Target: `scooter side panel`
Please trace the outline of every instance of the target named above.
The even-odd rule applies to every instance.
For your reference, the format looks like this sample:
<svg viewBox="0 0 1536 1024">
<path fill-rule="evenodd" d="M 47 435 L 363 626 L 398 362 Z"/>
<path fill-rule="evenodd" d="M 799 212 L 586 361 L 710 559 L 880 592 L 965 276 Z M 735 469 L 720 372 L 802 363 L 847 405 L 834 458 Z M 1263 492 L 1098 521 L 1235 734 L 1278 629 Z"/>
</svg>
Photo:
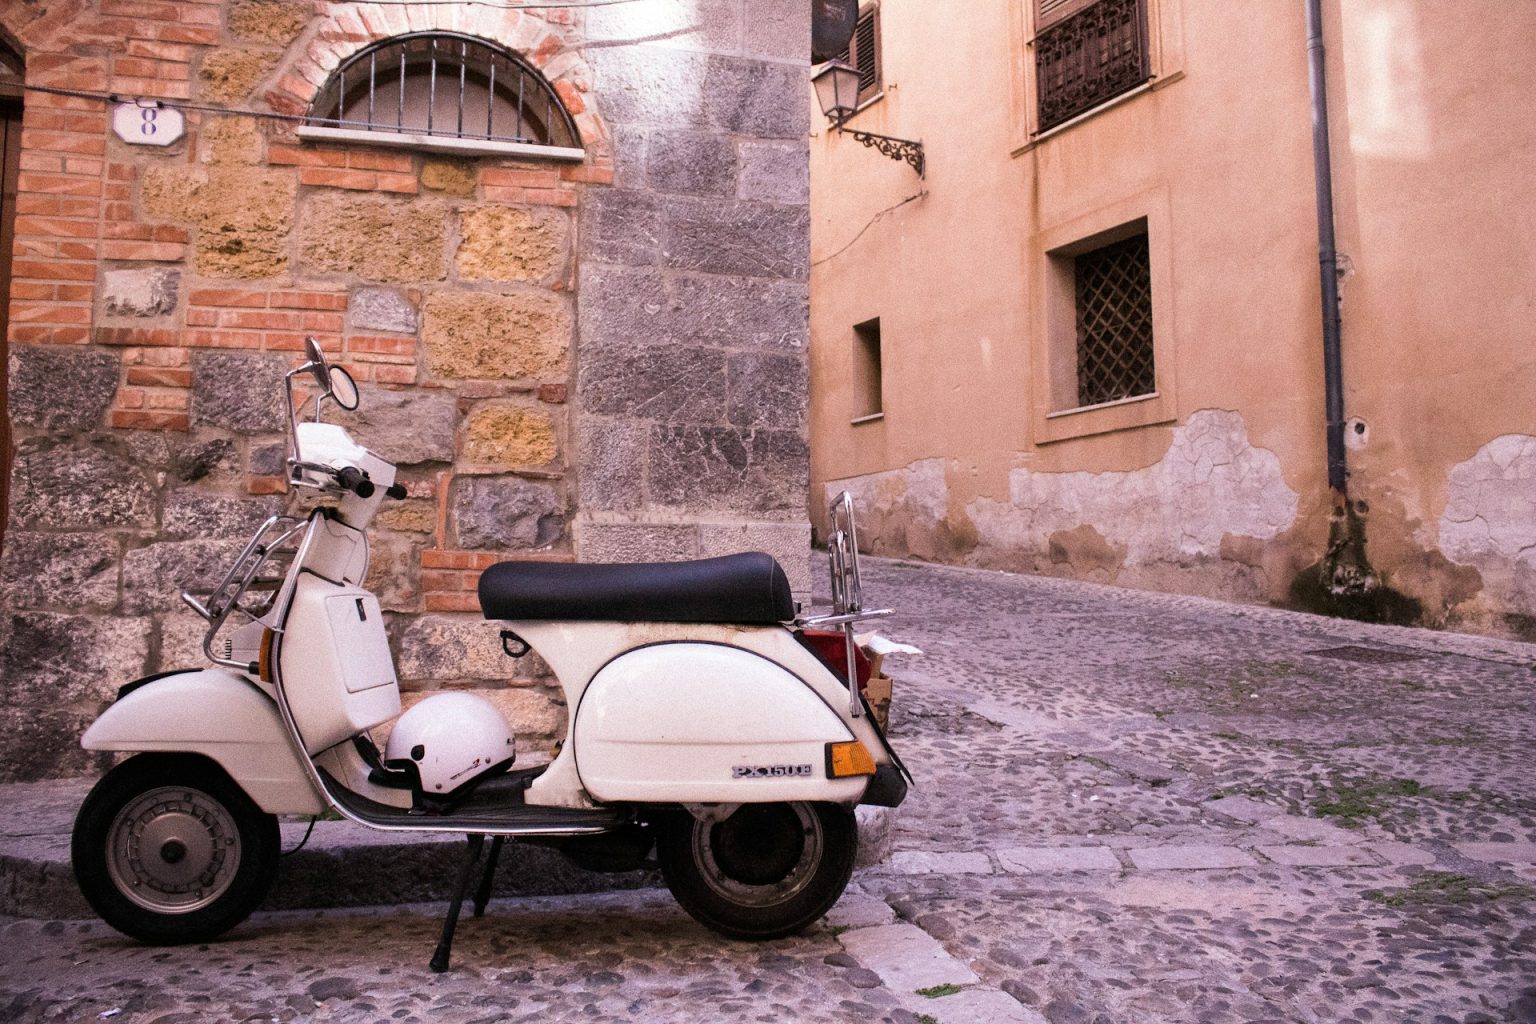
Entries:
<svg viewBox="0 0 1536 1024">
<path fill-rule="evenodd" d="M 374 595 L 360 588 L 338 586 L 307 573 L 300 578 L 285 624 L 286 631 L 279 648 L 278 660 L 285 696 L 308 752 L 312 755 L 398 716 L 402 705 L 381 609 Z"/>
<path fill-rule="evenodd" d="M 849 740 L 852 733 L 825 700 L 797 677 L 765 658 L 739 648 L 717 644 L 680 642 L 657 644 L 625 653 L 599 670 L 583 694 L 572 731 L 576 766 L 586 790 L 599 801 L 730 803 L 800 800 L 854 802 L 863 793 L 868 778 L 827 779 L 825 744 Z"/>
<path fill-rule="evenodd" d="M 318 815 L 326 806 L 311 784 L 291 745 L 274 702 L 256 686 L 225 670 L 208 669 L 170 676 L 137 688 L 109 707 L 86 731 L 80 743 L 87 750 L 191 752 L 206 755 L 219 764 L 265 812 Z"/>
<path fill-rule="evenodd" d="M 849 699 L 846 688 L 813 654 L 800 644 L 787 629 L 765 629 L 744 632 L 735 643 L 740 646 L 773 660 L 817 689 L 823 699 L 839 709 L 844 721 L 857 739 L 862 742 L 877 764 L 889 764 L 890 760 L 868 714 L 850 719 L 847 714 Z"/>
</svg>

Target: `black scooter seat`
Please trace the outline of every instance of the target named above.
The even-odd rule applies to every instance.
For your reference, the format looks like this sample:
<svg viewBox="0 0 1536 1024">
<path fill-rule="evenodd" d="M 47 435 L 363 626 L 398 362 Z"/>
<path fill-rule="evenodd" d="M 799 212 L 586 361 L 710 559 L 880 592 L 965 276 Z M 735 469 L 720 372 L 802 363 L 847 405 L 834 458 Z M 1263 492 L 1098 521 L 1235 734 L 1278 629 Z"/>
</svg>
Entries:
<svg viewBox="0 0 1536 1024">
<path fill-rule="evenodd" d="M 769 625 L 793 619 L 795 611 L 788 580 L 774 557 L 762 552 L 750 552 L 708 559 L 667 563 L 573 564 L 539 562 L 501 562 L 485 570 L 478 583 L 479 602 L 486 619 L 709 623 L 718 624 Z"/>
</svg>

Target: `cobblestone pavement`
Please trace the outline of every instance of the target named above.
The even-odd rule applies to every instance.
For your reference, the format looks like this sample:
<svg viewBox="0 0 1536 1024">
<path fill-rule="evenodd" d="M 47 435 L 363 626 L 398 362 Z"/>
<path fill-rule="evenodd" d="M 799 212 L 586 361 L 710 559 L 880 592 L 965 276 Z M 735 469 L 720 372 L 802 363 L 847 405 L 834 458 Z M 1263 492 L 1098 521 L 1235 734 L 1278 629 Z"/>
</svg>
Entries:
<svg viewBox="0 0 1536 1024">
<path fill-rule="evenodd" d="M 0 921 L 0 1021 L 511 1021 L 914 1021 L 1079 1024 L 1178 1021 L 1536 1022 L 1536 645 L 1361 624 L 1076 583 L 870 560 L 865 593 L 904 612 L 887 630 L 928 653 L 896 662 L 892 735 L 920 783 L 898 816 L 893 857 L 861 873 L 829 919 L 800 936 L 759 946 L 727 942 L 694 925 L 660 890 L 500 902 L 462 927 L 450 976 L 426 971 L 440 906 L 262 913 L 215 945 L 169 950 L 135 946 L 96 922 Z"/>
</svg>

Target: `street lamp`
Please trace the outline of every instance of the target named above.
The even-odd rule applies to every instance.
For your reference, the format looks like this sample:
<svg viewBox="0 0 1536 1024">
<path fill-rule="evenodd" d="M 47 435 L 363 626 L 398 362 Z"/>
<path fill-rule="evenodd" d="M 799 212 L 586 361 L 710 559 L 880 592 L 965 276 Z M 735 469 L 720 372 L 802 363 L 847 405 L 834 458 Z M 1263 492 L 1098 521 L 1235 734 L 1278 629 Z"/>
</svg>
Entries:
<svg viewBox="0 0 1536 1024">
<path fill-rule="evenodd" d="M 824 65 L 813 77 L 812 82 L 823 113 L 832 123 L 836 132 L 849 134 L 866 147 L 872 147 L 890 158 L 908 162 L 922 178 L 925 164 L 922 143 L 858 130 L 845 129 L 844 124 L 856 112 L 860 82 L 859 71 L 845 63 L 833 60 Z"/>
</svg>

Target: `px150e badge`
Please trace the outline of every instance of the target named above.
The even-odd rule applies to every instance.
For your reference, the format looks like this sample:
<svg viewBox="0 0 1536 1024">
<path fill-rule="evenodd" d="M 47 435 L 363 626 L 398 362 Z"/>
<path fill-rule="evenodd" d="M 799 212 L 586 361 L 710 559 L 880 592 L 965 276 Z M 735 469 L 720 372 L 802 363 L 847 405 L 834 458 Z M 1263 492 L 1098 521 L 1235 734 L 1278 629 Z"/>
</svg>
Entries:
<svg viewBox="0 0 1536 1024">
<path fill-rule="evenodd" d="M 815 769 L 809 764 L 801 765 L 743 766 L 733 766 L 733 779 L 753 778 L 812 777 Z"/>
</svg>

